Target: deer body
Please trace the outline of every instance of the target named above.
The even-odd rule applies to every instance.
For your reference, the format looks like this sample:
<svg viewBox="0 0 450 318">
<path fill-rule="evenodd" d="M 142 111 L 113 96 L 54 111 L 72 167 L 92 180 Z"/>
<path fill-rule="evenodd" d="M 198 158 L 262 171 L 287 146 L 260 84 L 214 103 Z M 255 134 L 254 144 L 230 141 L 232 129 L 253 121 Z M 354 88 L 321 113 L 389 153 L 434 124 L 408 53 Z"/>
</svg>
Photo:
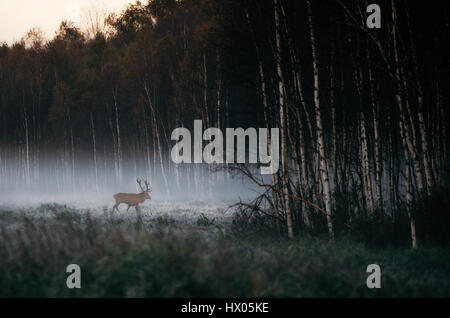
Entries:
<svg viewBox="0 0 450 318">
<path fill-rule="evenodd" d="M 137 182 L 142 190 L 143 191 L 137 194 L 133 193 L 118 193 L 113 196 L 116 202 L 113 208 L 113 212 L 117 209 L 118 211 L 118 206 L 122 203 L 128 204 L 127 205 L 127 212 L 131 206 L 135 207 L 136 211 L 138 211 L 138 205 L 142 203 L 146 200 L 151 198 L 149 194 L 149 192 L 152 190 L 148 188 L 148 183 L 149 182 L 145 181 L 146 189 L 145 189 L 141 186 L 141 182 L 140 179 L 137 179 Z"/>
<path fill-rule="evenodd" d="M 143 203 L 146 199 L 150 199 L 150 195 L 146 192 L 142 192 L 138 194 L 130 193 L 118 193 L 113 196 L 116 201 L 116 203 L 113 208 L 113 210 L 118 208 L 118 206 L 122 203 L 124 203 L 128 205 L 128 207 L 127 212 L 129 208 L 129 207 L 133 206 L 135 207 L 139 205 L 137 204 Z"/>
</svg>

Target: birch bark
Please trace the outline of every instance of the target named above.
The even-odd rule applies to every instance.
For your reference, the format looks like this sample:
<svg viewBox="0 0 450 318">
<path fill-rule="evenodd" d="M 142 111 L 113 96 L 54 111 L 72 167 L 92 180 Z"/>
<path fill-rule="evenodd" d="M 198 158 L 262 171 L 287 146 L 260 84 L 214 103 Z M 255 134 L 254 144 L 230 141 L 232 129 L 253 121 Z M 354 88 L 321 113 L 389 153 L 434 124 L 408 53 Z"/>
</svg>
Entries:
<svg viewBox="0 0 450 318">
<path fill-rule="evenodd" d="M 332 211 L 331 192 L 328 174 L 328 169 L 326 161 L 325 154 L 322 119 L 319 95 L 319 78 L 318 61 L 316 51 L 316 42 L 312 20 L 312 10 L 310 1 L 307 1 L 308 9 L 308 18 L 312 51 L 314 79 L 314 100 L 316 119 L 317 143 L 319 154 L 320 166 L 320 170 L 322 181 L 324 187 L 325 203 L 327 214 L 327 223 L 330 239 L 332 241 L 334 241 L 334 233 L 331 215 Z"/>
</svg>

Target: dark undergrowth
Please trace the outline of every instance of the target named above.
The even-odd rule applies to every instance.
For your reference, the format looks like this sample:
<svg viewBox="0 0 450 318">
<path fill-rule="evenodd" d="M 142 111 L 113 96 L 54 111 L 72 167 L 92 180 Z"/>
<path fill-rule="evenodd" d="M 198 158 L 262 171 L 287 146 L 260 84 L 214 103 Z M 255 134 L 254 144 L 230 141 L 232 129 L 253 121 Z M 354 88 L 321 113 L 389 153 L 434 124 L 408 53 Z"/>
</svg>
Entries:
<svg viewBox="0 0 450 318">
<path fill-rule="evenodd" d="M 235 222 L 230 229 L 214 234 L 212 239 L 194 231 L 186 232 L 174 230 L 171 223 L 155 221 L 145 225 L 139 230 L 132 224 L 124 222 L 112 222 L 105 216 L 93 216 L 86 210 L 80 211 L 57 205 L 45 205 L 38 208 L 19 211 L 0 211 L 1 236 L 0 245 L 0 297 L 7 297 L 450 297 L 450 250 L 444 247 L 421 246 L 417 249 L 393 246 L 381 247 L 370 246 L 342 236 L 331 245 L 324 236 L 299 235 L 292 240 L 254 232 L 247 232 Z M 72 262 L 81 266 L 81 289 L 67 289 L 66 284 L 66 266 Z M 366 288 L 367 265 L 374 263 L 380 265 L 382 272 L 381 289 L 370 289 Z"/>
</svg>

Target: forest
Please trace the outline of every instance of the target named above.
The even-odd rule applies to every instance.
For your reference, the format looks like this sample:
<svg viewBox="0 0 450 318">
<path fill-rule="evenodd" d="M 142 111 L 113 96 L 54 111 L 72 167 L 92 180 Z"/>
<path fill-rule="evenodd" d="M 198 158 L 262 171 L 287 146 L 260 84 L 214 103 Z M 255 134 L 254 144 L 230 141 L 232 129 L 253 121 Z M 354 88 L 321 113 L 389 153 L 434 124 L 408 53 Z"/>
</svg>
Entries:
<svg viewBox="0 0 450 318">
<path fill-rule="evenodd" d="M 254 236 L 299 243 L 301 252 L 306 244 L 303 239 L 320 249 L 332 249 L 331 255 L 347 240 L 373 248 L 402 248 L 402 252 L 428 247 L 435 250 L 407 256 L 418 261 L 449 259 L 446 249 L 450 241 L 449 179 L 450 175 L 448 90 L 450 29 L 448 8 L 439 3 L 419 4 L 404 0 L 380 0 L 381 27 L 372 29 L 366 25 L 368 1 L 214 0 L 151 0 L 132 4 L 119 14 L 109 14 L 82 27 L 63 20 L 53 38 L 47 40 L 38 28 L 32 28 L 18 43 L 0 45 L 0 198 L 2 229 L 5 245 L 0 251 L 10 253 L 15 245 L 9 225 L 17 221 L 10 213 L 9 198 L 36 196 L 51 198 L 56 195 L 103 196 L 110 198 L 105 209 L 112 209 L 114 191 L 134 191 L 136 178 L 141 176 L 151 181 L 153 192 L 152 199 L 168 202 L 179 200 L 214 201 L 226 199 L 234 213 L 230 223 L 232 234 L 238 238 Z M 194 120 L 201 120 L 204 129 L 233 127 L 280 128 L 280 169 L 272 175 L 261 175 L 259 164 L 176 164 L 171 158 L 171 132 L 180 126 L 194 131 Z M 439 295 L 450 296 L 448 273 L 439 272 L 429 284 L 443 284 Z M 184 290 L 180 295 L 228 295 L 236 289 L 212 290 Z M 201 214 L 195 225 L 222 228 L 212 216 Z M 249 295 L 305 295 L 283 287 L 281 293 L 275 289 Z M 393 295 L 422 295 L 433 288 L 426 287 L 399 292 L 393 286 Z M 59 210 L 83 223 L 61 206 L 44 205 L 39 208 L 58 214 Z M 174 226 L 169 219 L 157 219 L 160 225 Z M 45 240 L 45 235 L 36 230 L 30 231 Z"/>
</svg>

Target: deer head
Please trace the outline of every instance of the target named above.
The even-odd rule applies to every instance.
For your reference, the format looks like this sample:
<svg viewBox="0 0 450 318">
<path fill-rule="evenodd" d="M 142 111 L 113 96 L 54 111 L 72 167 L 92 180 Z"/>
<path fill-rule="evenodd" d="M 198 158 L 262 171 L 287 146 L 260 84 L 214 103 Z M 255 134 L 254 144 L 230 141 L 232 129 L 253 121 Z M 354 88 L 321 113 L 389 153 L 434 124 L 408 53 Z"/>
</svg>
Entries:
<svg viewBox="0 0 450 318">
<path fill-rule="evenodd" d="M 149 182 L 146 180 L 144 180 L 145 188 L 145 190 L 142 185 L 142 180 L 138 178 L 136 180 L 142 192 L 140 193 L 143 194 L 146 199 L 150 199 L 151 198 L 149 194 L 152 190 L 149 186 Z"/>
</svg>

